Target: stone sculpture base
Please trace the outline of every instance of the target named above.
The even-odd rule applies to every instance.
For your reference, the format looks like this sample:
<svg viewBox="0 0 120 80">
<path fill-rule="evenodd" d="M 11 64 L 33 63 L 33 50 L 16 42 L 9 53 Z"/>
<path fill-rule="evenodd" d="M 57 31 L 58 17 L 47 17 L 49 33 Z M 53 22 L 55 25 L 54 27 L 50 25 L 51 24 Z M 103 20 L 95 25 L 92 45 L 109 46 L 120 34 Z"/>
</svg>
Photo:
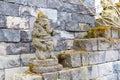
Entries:
<svg viewBox="0 0 120 80">
<path fill-rule="evenodd" d="M 34 59 L 36 60 L 31 60 L 29 66 L 31 72 L 38 73 L 43 74 L 41 73 L 46 73 L 59 71 L 63 69 L 63 66 L 60 64 L 59 64 L 57 59 L 48 59 L 42 60 L 38 60 Z"/>
</svg>

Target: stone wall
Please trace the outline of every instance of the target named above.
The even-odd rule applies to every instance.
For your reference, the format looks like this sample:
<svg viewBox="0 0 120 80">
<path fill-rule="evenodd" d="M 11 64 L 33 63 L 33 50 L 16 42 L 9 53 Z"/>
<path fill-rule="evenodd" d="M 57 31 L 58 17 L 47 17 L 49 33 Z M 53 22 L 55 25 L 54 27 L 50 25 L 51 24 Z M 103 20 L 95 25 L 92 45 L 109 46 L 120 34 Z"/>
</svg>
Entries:
<svg viewBox="0 0 120 80">
<path fill-rule="evenodd" d="M 0 62 L 1 60 L 0 67 L 0 80 L 7 80 L 11 78 L 8 78 L 13 76 L 10 76 L 11 72 L 15 71 L 17 67 L 28 66 L 29 59 L 35 57 L 33 53 L 35 52 L 34 48 L 31 46 L 32 34 L 32 30 L 34 22 L 38 12 L 41 10 L 42 11 L 48 16 L 51 21 L 52 28 L 53 27 L 56 31 L 57 33 L 55 37 L 58 41 L 57 46 L 55 49 L 55 52 L 60 52 L 58 51 L 64 50 L 71 49 L 71 44 L 73 43 L 73 39 L 76 38 L 81 38 L 85 35 L 88 28 L 93 27 L 94 27 L 94 16 L 78 1 L 80 0 L 0 0 Z M 83 0 L 84 3 L 94 11 L 94 0 Z"/>
</svg>

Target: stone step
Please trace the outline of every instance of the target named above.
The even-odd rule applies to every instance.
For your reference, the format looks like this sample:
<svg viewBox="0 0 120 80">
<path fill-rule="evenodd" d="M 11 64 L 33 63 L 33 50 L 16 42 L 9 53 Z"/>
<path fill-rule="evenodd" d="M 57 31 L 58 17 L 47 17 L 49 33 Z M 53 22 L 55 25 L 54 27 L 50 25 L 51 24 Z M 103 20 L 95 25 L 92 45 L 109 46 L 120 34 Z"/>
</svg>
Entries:
<svg viewBox="0 0 120 80">
<path fill-rule="evenodd" d="M 90 51 L 94 51 L 101 50 L 101 51 L 106 50 L 119 49 L 120 49 L 120 39 L 108 38 L 110 39 L 102 38 L 91 38 L 87 39 L 75 39 L 73 43 L 73 49 L 78 50 Z"/>
<path fill-rule="evenodd" d="M 56 79 L 61 80 L 118 80 L 120 72 L 120 61 L 116 61 L 114 62 L 110 62 L 102 64 L 87 66 L 85 66 L 77 68 L 65 68 L 61 71 L 56 72 L 44 73 L 42 75 L 29 72 L 29 70 L 26 74 L 26 72 L 15 76 L 14 80 L 58 80 Z"/>
<path fill-rule="evenodd" d="M 66 67 L 74 68 L 82 66 L 94 65 L 103 63 L 108 62 L 115 61 L 119 59 L 120 59 L 119 55 L 120 56 L 119 50 L 115 50 L 101 51 L 79 51 L 73 50 L 69 50 L 67 51 L 62 52 L 58 57 L 59 61 L 59 63 L 60 63 L 65 67 Z"/>
<path fill-rule="evenodd" d="M 107 38 L 120 38 L 120 34 L 118 33 L 120 33 L 120 29 L 118 28 L 119 29 L 108 27 L 110 26 L 99 26 L 101 27 L 90 28 L 88 32 L 86 37 L 89 38 L 96 38 L 100 37 Z"/>
</svg>

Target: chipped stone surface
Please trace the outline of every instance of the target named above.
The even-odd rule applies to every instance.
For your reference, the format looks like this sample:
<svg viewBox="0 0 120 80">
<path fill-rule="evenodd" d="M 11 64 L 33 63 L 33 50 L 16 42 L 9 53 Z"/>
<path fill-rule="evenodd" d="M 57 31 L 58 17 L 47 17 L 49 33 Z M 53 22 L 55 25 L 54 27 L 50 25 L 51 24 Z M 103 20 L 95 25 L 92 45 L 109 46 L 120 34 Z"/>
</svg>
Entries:
<svg viewBox="0 0 120 80">
<path fill-rule="evenodd" d="M 24 42 L 28 42 L 32 41 L 32 31 L 26 30 L 22 31 L 21 32 L 21 41 Z"/>
<path fill-rule="evenodd" d="M 0 70 L 0 80 L 4 80 L 5 78 L 5 74 L 4 70 Z"/>
<path fill-rule="evenodd" d="M 46 73 L 42 74 L 44 80 L 57 80 L 58 78 L 58 73 L 57 72 L 54 72 L 50 73 Z"/>
</svg>

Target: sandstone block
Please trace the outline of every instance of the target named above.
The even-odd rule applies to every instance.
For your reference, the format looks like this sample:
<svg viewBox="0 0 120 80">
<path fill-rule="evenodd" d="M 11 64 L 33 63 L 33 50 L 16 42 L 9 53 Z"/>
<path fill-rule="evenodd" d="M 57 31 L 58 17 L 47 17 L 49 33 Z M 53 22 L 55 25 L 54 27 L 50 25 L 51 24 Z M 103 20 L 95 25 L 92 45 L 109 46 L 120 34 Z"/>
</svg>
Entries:
<svg viewBox="0 0 120 80">
<path fill-rule="evenodd" d="M 25 31 L 21 31 L 21 41 L 24 42 L 28 42 L 32 41 L 32 31 L 24 30 Z"/>
<path fill-rule="evenodd" d="M 90 39 L 75 39 L 73 44 L 73 48 L 76 50 L 80 50 L 91 51 L 97 50 L 97 38 L 92 38 Z"/>
<path fill-rule="evenodd" d="M 57 65 L 58 64 L 58 60 L 56 59 L 51 59 L 39 60 L 34 59 L 30 61 L 30 65 L 39 66 L 40 67 L 44 67 L 48 66 Z"/>
<path fill-rule="evenodd" d="M 80 51 L 76 51 L 72 50 L 74 51 L 70 50 L 68 51 L 66 51 L 62 53 L 58 56 L 59 60 L 60 63 L 65 67 L 77 67 L 81 66 L 81 58 L 80 54 L 84 53 L 86 53 L 81 51 L 80 53 Z"/>
<path fill-rule="evenodd" d="M 72 79 L 71 70 L 61 70 L 63 71 L 59 71 L 59 78 L 62 80 L 71 80 Z"/>
<path fill-rule="evenodd" d="M 36 59 L 35 54 L 21 54 L 21 65 L 24 66 L 29 66 L 30 61 L 31 59 L 35 59 L 35 57 Z"/>
<path fill-rule="evenodd" d="M 36 66 L 31 66 L 30 69 L 32 72 L 39 73 L 44 73 L 55 72 L 59 71 L 63 69 L 62 65 L 58 64 L 57 65 L 47 66 L 42 67 Z"/>
<path fill-rule="evenodd" d="M 112 41 L 109 40 L 104 38 L 98 38 L 98 50 L 108 50 L 113 49 L 113 46 Z"/>
<path fill-rule="evenodd" d="M 106 58 L 105 58 L 107 62 L 110 61 L 114 61 L 118 60 L 119 53 L 118 50 L 108 50 L 110 51 L 106 51 Z"/>
<path fill-rule="evenodd" d="M 0 69 L 12 68 L 20 66 L 20 56 L 18 55 L 8 55 L 4 56 L 0 56 L 0 62 L 1 60 Z"/>
<path fill-rule="evenodd" d="M 5 74 L 4 70 L 0 70 L 0 80 L 4 80 L 5 78 Z"/>
<path fill-rule="evenodd" d="M 20 40 L 20 31 L 19 30 L 7 29 L 0 29 L 0 41 L 11 42 L 19 42 Z"/>
<path fill-rule="evenodd" d="M 99 73 L 100 78 L 101 77 L 106 76 L 112 74 L 113 74 L 113 68 L 112 64 L 114 63 L 110 62 L 109 63 L 101 64 L 98 65 Z"/>
<path fill-rule="evenodd" d="M 18 80 L 16 79 L 14 78 L 19 75 L 19 76 L 24 72 L 28 70 L 28 67 L 16 67 L 18 68 L 5 69 L 5 80 Z M 20 78 L 19 77 L 19 79 L 20 79 Z M 25 79 L 24 78 L 24 80 L 25 80 Z"/>
<path fill-rule="evenodd" d="M 51 73 L 46 73 L 42 74 L 44 80 L 57 80 L 58 78 L 58 72 L 53 72 Z"/>
<path fill-rule="evenodd" d="M 89 52 L 89 57 L 88 61 L 89 59 L 89 64 L 91 65 L 95 64 L 104 63 L 106 59 L 106 52 L 104 51 L 97 51 L 93 52 Z"/>
</svg>

